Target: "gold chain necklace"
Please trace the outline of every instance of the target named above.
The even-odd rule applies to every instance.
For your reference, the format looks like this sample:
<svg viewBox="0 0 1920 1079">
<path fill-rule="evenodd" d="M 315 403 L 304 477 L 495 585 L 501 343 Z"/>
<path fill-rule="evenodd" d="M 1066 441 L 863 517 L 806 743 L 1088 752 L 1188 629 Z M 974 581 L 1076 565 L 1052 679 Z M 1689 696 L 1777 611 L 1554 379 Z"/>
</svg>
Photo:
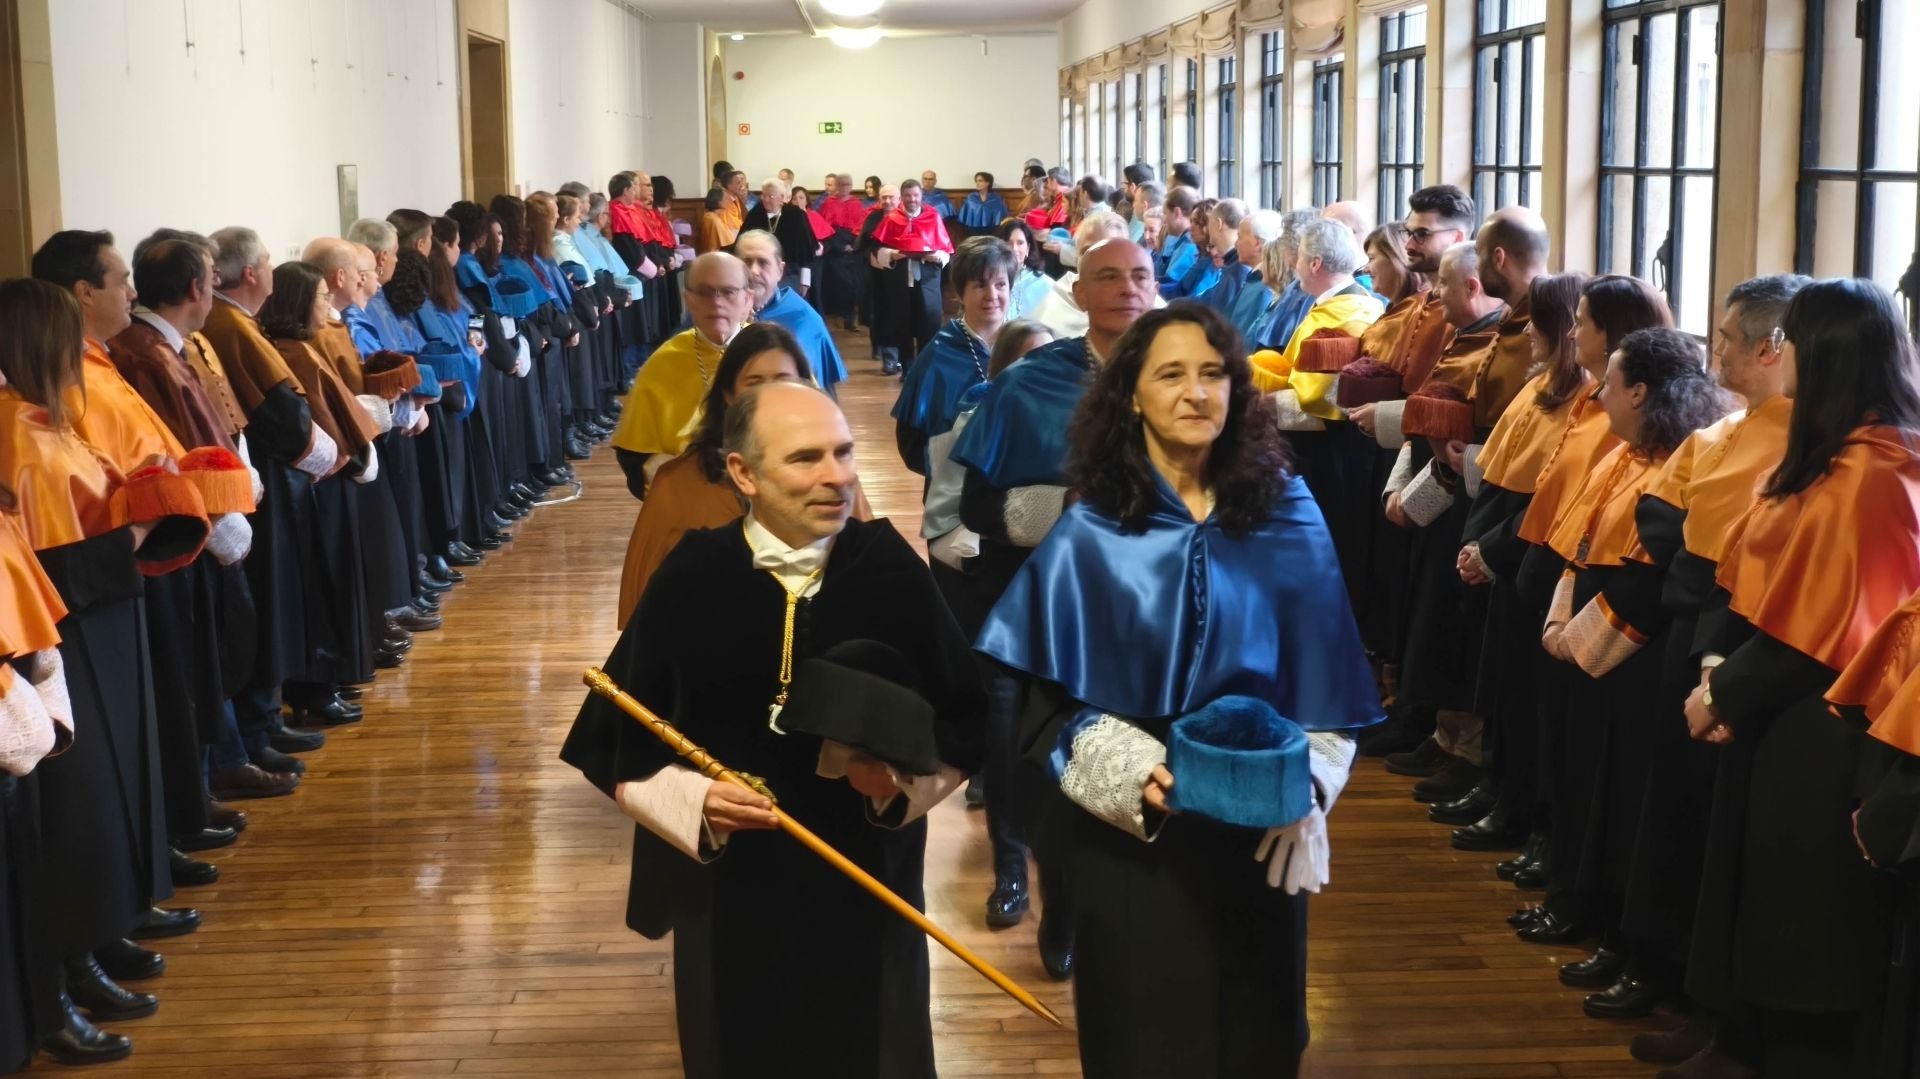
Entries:
<svg viewBox="0 0 1920 1079">
<path fill-rule="evenodd" d="M 790 587 L 776 570 L 765 570 L 781 587 L 786 596 L 784 615 L 782 650 L 778 675 L 779 689 L 769 708 L 768 728 L 778 734 L 786 733 L 778 724 L 778 718 L 788 700 L 790 684 L 792 680 L 797 607 L 807 589 L 820 578 L 825 568 L 825 562 L 812 571 L 797 589 Z M 744 518 L 742 528 L 750 554 L 753 550 L 752 540 L 746 531 L 746 522 Z"/>
</svg>

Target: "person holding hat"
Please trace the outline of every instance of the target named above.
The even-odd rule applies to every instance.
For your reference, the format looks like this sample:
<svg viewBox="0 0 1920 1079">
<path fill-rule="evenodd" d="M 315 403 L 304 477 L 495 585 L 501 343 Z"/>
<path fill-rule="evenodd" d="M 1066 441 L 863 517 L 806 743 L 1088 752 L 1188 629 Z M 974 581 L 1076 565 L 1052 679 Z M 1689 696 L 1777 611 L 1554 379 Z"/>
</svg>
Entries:
<svg viewBox="0 0 1920 1079">
<path fill-rule="evenodd" d="M 1210 308 L 1178 302 L 1142 315 L 1099 368 L 1071 427 L 1070 483 L 1079 496 L 1015 576 L 979 634 L 978 650 L 1021 675 L 1020 746 L 1074 806 L 1069 855 L 1081 1065 L 1088 1079 L 1294 1075 L 1305 1040 L 1305 896 L 1328 883 L 1325 815 L 1343 788 L 1355 749 L 1350 732 L 1380 720 L 1379 702 L 1322 516 L 1297 476 L 1232 325 Z"/>
<path fill-rule="evenodd" d="M 919 555 L 887 522 L 850 519 L 858 497 L 853 442 L 839 408 L 821 390 L 796 380 L 775 380 L 743 391 L 726 407 L 726 476 L 749 506 L 745 520 L 688 532 L 655 572 L 604 669 L 616 683 L 730 768 L 762 778 L 784 810 L 911 903 L 924 907 L 925 813 L 980 763 L 984 701 L 974 657 Z M 560 754 L 636 822 L 627 925 L 653 940 L 673 932 L 676 1010 L 684 1071 L 695 1079 L 796 1073 L 863 1079 L 930 1079 L 934 1075 L 927 945 L 921 934 L 792 838 L 778 834 L 769 798 L 680 765 L 673 751 L 605 698 L 590 693 Z"/>
</svg>

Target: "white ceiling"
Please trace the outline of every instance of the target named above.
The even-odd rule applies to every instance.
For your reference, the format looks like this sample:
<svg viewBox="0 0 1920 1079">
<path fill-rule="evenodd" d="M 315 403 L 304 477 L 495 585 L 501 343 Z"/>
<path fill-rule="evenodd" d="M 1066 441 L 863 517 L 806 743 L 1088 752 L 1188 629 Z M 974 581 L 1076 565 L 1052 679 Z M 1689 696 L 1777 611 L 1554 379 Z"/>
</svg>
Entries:
<svg viewBox="0 0 1920 1079">
<path fill-rule="evenodd" d="M 719 33 L 806 33 L 809 21 L 821 32 L 837 24 L 859 26 L 876 22 L 885 29 L 907 33 L 968 33 L 1051 30 L 1084 0 L 887 0 L 873 18 L 840 20 L 828 15 L 816 0 L 633 0 L 635 6 L 651 19 L 662 22 L 698 22 Z"/>
</svg>

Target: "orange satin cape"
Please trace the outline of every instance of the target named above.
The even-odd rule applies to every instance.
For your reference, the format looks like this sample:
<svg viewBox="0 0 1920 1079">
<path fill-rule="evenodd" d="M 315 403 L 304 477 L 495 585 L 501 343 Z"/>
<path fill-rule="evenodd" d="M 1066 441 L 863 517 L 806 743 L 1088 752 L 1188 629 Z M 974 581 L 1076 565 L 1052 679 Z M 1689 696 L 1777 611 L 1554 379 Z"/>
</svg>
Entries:
<svg viewBox="0 0 1920 1079">
<path fill-rule="evenodd" d="M 1635 515 L 1640 497 L 1657 478 L 1667 457 L 1651 457 L 1622 443 L 1615 446 L 1581 482 L 1574 497 L 1563 506 L 1553 521 L 1547 545 L 1573 565 L 1584 567 L 1620 566 L 1630 561 L 1644 563 L 1653 561 L 1640 542 Z"/>
<path fill-rule="evenodd" d="M 1920 592 L 1907 599 L 1858 652 L 1825 696 L 1832 705 L 1860 707 L 1871 722 L 1869 734 L 1910 755 L 1920 756 L 1920 638 Z"/>
<path fill-rule="evenodd" d="M 34 551 L 73 544 L 116 529 L 111 496 L 122 475 L 112 458 L 88 445 L 74 430 L 54 427 L 45 408 L 27 401 L 16 390 L 0 386 L 0 488 L 0 504 L 8 505 Z"/>
<path fill-rule="evenodd" d="M 104 346 L 88 338 L 82 366 L 82 386 L 69 389 L 64 403 L 77 435 L 89 445 L 107 455 L 123 475 L 156 457 L 176 462 L 186 451 L 165 423 L 120 373 Z"/>
<path fill-rule="evenodd" d="M 30 543 L 11 513 L 0 511 L 0 678 L 10 674 L 12 669 L 3 661 L 9 657 L 25 657 L 57 645 L 60 640 L 56 624 L 67 615 L 67 609 L 35 557 Z"/>
<path fill-rule="evenodd" d="M 1393 334 L 1392 349 L 1384 351 L 1373 351 L 1372 338 L 1362 337 L 1362 355 L 1371 357 L 1402 374 L 1403 396 L 1412 393 L 1425 383 L 1447 350 L 1453 335 L 1453 329 L 1446 321 L 1443 306 L 1430 290 L 1399 301 L 1375 324 L 1376 328 L 1397 310 L 1401 312 L 1398 324 L 1380 332 Z"/>
<path fill-rule="evenodd" d="M 280 354 L 262 332 L 254 316 L 227 299 L 217 296 L 201 333 L 217 353 L 238 404 L 249 414 L 261 406 L 268 392 L 283 384 L 289 384 L 295 392 L 305 396 L 305 388 L 289 369 Z"/>
<path fill-rule="evenodd" d="M 1717 573 L 1717 581 L 1730 595 L 1730 608 L 1766 633 L 1838 671 L 1846 667 L 1882 622 L 1920 587 L 1920 434 L 1869 424 L 1850 434 L 1825 475 L 1805 490 L 1785 498 L 1757 500 L 1736 524 Z"/>
<path fill-rule="evenodd" d="M 1533 499 L 1522 519 L 1517 533 L 1525 542 L 1547 544 L 1561 506 L 1571 499 L 1584 479 L 1596 471 L 1601 461 L 1623 443 L 1613 433 L 1604 407 L 1595 395 L 1590 381 L 1578 392 L 1570 403 L 1560 428 L 1558 441 L 1537 475 Z"/>
<path fill-rule="evenodd" d="M 335 373 L 354 396 L 367 392 L 364 383 L 364 360 L 353 343 L 350 331 L 343 322 L 334 319 L 315 333 L 311 342 L 332 367 Z"/>
<path fill-rule="evenodd" d="M 366 414 L 350 389 L 340 378 L 333 365 L 312 342 L 290 338 L 273 340 L 272 344 L 287 369 L 292 372 L 307 398 L 314 423 L 327 433 L 338 446 L 342 461 L 371 444 L 376 433 L 372 421 Z"/>
<path fill-rule="evenodd" d="M 1735 523 L 1753 504 L 1763 483 L 1783 457 L 1793 400 L 1778 394 L 1750 410 L 1738 412 L 1694 433 L 1675 451 L 1665 474 L 1648 494 L 1684 511 L 1683 540 L 1688 552 L 1717 563 L 1724 557 Z"/>
</svg>

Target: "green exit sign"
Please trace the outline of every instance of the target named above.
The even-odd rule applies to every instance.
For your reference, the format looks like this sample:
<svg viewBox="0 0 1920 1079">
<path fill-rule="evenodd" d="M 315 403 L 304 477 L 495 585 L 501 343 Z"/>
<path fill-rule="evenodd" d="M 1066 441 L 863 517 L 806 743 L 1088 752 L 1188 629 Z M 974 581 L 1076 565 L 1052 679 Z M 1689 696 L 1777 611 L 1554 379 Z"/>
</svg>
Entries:
<svg viewBox="0 0 1920 1079">
<path fill-rule="evenodd" d="M 843 134 L 843 122 L 821 122 L 818 126 L 819 134 Z"/>
</svg>

